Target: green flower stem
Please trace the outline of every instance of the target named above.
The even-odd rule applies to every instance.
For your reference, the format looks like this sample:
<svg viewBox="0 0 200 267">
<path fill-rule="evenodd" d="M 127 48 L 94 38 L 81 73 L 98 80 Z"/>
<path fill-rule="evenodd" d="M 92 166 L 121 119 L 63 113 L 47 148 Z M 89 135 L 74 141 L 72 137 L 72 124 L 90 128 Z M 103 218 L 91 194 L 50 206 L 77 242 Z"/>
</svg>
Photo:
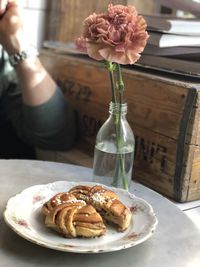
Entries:
<svg viewBox="0 0 200 267">
<path fill-rule="evenodd" d="M 114 174 L 114 179 L 112 185 L 117 186 L 119 179 L 122 179 L 123 188 L 127 190 L 128 190 L 128 185 L 126 177 L 125 166 L 125 157 L 122 153 L 123 144 L 123 140 L 121 136 L 121 118 L 122 112 L 121 107 L 123 103 L 123 97 L 124 85 L 122 77 L 121 67 L 120 64 L 116 64 L 108 61 L 104 61 L 105 66 L 109 72 L 110 79 L 111 83 L 112 95 L 112 101 L 113 103 L 117 103 L 116 92 L 114 74 L 114 73 L 117 68 L 117 87 L 119 95 L 119 113 L 114 115 L 114 119 L 116 132 L 116 136 L 117 154 L 117 160 L 115 169 Z"/>
<path fill-rule="evenodd" d="M 122 104 L 123 97 L 124 85 L 122 77 L 122 73 L 120 64 L 117 64 L 117 70 L 118 78 L 117 82 L 118 84 L 118 88 L 121 100 L 120 98 L 120 104 Z"/>
<path fill-rule="evenodd" d="M 127 190 L 128 190 L 128 186 L 126 174 L 125 167 L 125 156 L 126 155 L 122 154 L 123 141 L 119 132 L 118 130 L 117 133 L 117 138 L 116 136 L 117 142 L 117 157 L 116 166 L 115 175 L 113 183 L 116 185 L 117 185 L 117 183 L 118 179 L 122 179 L 123 188 Z M 119 128 L 121 124 L 122 123 L 119 123 L 117 128 Z"/>
<path fill-rule="evenodd" d="M 109 71 L 110 78 L 111 82 L 112 94 L 112 102 L 115 103 L 116 103 L 116 98 L 115 91 L 114 87 L 115 89 L 114 80 L 114 76 L 113 71 Z"/>
<path fill-rule="evenodd" d="M 115 103 L 116 103 L 116 98 L 115 87 L 114 76 L 114 72 L 116 68 L 116 64 L 113 63 L 108 61 L 105 61 L 105 65 L 109 72 L 110 79 L 111 83 L 112 95 L 112 102 Z"/>
<path fill-rule="evenodd" d="M 122 184 L 124 189 L 128 190 L 128 183 L 126 177 L 125 171 L 124 160 L 125 160 L 124 155 L 119 152 L 117 156 L 116 166 L 114 178 L 112 185 L 115 186 L 117 186 L 119 178 L 120 179 L 122 179 Z"/>
<path fill-rule="evenodd" d="M 117 139 L 118 141 L 118 146 L 117 144 L 119 151 L 118 150 L 119 156 L 119 161 L 121 172 L 121 177 L 124 189 L 128 190 L 128 186 L 125 169 L 124 163 L 125 165 L 125 156 L 121 153 L 121 149 L 123 145 L 122 143 L 121 132 L 121 126 L 119 123 L 119 128 L 118 132 L 119 135 Z M 122 111 L 121 109 L 123 102 L 123 97 L 124 87 L 124 83 L 122 77 L 122 73 L 120 64 L 117 64 L 117 78 L 118 76 L 117 84 L 119 92 L 119 116 L 121 119 L 121 115 Z"/>
<path fill-rule="evenodd" d="M 117 64 L 117 86 L 119 94 L 119 114 L 117 114 L 115 120 L 116 128 L 116 132 L 117 152 L 117 158 L 115 171 L 113 183 L 114 186 L 117 186 L 119 179 L 122 179 L 122 184 L 124 189 L 128 190 L 128 185 L 125 168 L 125 156 L 126 155 L 122 154 L 123 140 L 121 136 L 121 122 L 122 110 L 123 98 L 124 84 L 122 79 L 122 75 L 121 68 L 120 64 Z"/>
</svg>

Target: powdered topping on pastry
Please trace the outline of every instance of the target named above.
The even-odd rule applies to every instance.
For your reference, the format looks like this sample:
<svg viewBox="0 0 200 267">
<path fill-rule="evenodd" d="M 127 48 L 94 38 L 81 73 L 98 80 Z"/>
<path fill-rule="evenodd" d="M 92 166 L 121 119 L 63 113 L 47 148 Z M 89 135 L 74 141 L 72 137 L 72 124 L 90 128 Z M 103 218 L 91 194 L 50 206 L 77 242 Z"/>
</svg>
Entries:
<svg viewBox="0 0 200 267">
<path fill-rule="evenodd" d="M 90 205 L 84 204 L 84 201 L 78 201 L 75 203 L 68 203 L 62 204 L 56 207 L 46 216 L 45 221 L 46 226 L 54 229 L 62 234 L 66 237 L 96 237 L 105 234 L 106 228 L 101 217 L 94 208 Z"/>
<path fill-rule="evenodd" d="M 101 202 L 101 203 L 105 202 L 106 199 L 101 192 L 97 193 L 99 192 L 95 193 L 91 196 L 92 202 L 97 202 L 97 203 Z"/>
<path fill-rule="evenodd" d="M 83 200 L 75 199 L 72 199 L 68 200 L 64 203 L 82 203 L 86 204 L 87 203 Z"/>
<path fill-rule="evenodd" d="M 77 200 L 75 196 L 73 194 L 66 192 L 60 192 L 62 193 L 58 193 L 51 198 L 43 205 L 42 209 L 42 213 L 45 215 L 46 215 L 55 207 L 59 205 L 67 202 L 70 201 L 74 200 L 75 201 Z"/>
<path fill-rule="evenodd" d="M 69 190 L 69 193 L 73 194 L 77 199 L 81 199 L 87 202 L 89 202 L 89 199 L 88 198 L 91 187 L 89 186 L 79 185 L 81 186 L 76 186 Z"/>
<path fill-rule="evenodd" d="M 45 221 L 46 226 L 52 228 L 67 237 L 98 237 L 106 233 L 106 227 L 103 222 L 111 223 L 117 226 L 117 231 L 125 231 L 129 227 L 132 217 L 131 210 L 121 202 L 118 195 L 113 191 L 106 188 L 100 185 L 90 186 L 79 185 L 72 188 L 67 192 L 57 194 L 44 204 L 42 210 L 43 214 L 46 216 Z"/>
</svg>

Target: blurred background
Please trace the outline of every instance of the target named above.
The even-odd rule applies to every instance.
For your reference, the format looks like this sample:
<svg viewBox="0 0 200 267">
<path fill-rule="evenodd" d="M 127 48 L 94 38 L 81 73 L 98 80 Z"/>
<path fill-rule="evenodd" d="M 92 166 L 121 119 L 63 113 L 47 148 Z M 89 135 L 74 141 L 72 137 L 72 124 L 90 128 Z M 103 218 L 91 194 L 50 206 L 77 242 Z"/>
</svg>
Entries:
<svg viewBox="0 0 200 267">
<path fill-rule="evenodd" d="M 86 16 L 93 12 L 99 13 L 105 11 L 108 3 L 112 2 L 114 4 L 131 4 L 135 5 L 139 13 L 146 14 L 171 14 L 179 16 L 192 16 L 191 14 L 185 11 L 179 10 L 178 6 L 181 7 L 179 3 L 180 0 L 109 0 L 46 0 L 20 0 L 23 9 L 26 22 L 26 29 L 28 37 L 32 45 L 33 45 L 40 49 L 44 40 L 64 41 L 62 42 L 73 41 L 78 37 L 81 31 L 80 25 Z M 200 2 L 200 0 L 182 0 L 181 3 L 188 2 Z"/>
</svg>

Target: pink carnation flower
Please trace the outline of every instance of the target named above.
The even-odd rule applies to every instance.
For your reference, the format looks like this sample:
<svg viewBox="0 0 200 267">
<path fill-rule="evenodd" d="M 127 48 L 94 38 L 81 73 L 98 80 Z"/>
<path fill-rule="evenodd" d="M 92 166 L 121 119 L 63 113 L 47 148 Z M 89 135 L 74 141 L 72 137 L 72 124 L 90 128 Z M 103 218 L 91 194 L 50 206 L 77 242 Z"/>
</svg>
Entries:
<svg viewBox="0 0 200 267">
<path fill-rule="evenodd" d="M 108 12 L 100 14 L 93 14 L 86 18 L 84 22 L 84 27 L 83 32 L 81 37 L 76 40 L 77 47 L 80 51 L 85 52 L 92 58 L 98 60 L 105 60 L 121 64 L 132 64 L 136 62 L 139 58 L 141 53 L 146 45 L 148 37 L 146 30 L 147 25 L 143 17 L 138 15 L 136 10 L 134 6 L 115 5 L 115 7 L 111 3 L 108 7 Z"/>
</svg>

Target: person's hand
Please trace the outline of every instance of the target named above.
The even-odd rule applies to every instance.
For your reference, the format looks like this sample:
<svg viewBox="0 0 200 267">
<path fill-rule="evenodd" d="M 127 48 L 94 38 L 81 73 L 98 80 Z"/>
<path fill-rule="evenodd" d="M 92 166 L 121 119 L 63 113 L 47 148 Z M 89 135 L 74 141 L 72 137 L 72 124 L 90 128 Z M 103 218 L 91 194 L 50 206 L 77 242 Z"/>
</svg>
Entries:
<svg viewBox="0 0 200 267">
<path fill-rule="evenodd" d="M 7 4 L 8 1 L 6 0 L 1 0 L 0 3 L 0 17 L 4 15 L 2 14 L 4 14 L 6 10 Z"/>
<path fill-rule="evenodd" d="M 17 53 L 22 50 L 24 49 L 26 41 L 25 40 L 23 28 L 22 18 L 18 4 L 18 0 L 0 0 L 0 43 L 6 51 L 10 54 Z"/>
</svg>

